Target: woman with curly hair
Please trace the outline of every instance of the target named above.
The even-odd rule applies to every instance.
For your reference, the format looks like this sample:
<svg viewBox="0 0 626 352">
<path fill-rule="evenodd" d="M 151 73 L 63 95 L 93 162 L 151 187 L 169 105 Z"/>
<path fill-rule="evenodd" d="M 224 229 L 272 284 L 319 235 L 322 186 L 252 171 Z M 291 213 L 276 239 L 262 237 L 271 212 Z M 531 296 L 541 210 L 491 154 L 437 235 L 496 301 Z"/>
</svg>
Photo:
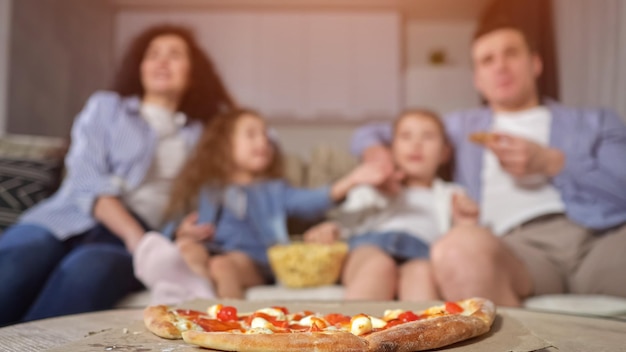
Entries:
<svg viewBox="0 0 626 352">
<path fill-rule="evenodd" d="M 57 192 L 25 213 L 18 222 L 0 237 L 0 321 L 0 325 L 49 317 L 111 308 L 120 298 L 143 287 L 133 274 L 132 254 L 145 232 L 162 227 L 163 214 L 168 203 L 171 183 L 199 138 L 205 124 L 216 114 L 233 109 L 235 105 L 208 57 L 199 47 L 190 31 L 182 27 L 164 25 L 148 29 L 136 38 L 123 60 L 113 91 L 94 93 L 78 116 L 72 128 L 72 142 L 65 162 L 67 171 L 65 180 Z"/>
</svg>

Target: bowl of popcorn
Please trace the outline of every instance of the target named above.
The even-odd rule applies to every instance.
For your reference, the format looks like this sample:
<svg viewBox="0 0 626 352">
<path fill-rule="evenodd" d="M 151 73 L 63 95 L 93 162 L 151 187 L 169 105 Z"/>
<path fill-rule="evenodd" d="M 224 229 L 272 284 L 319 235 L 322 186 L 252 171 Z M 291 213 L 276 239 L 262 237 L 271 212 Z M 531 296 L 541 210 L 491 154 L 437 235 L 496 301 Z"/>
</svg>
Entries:
<svg viewBox="0 0 626 352">
<path fill-rule="evenodd" d="M 326 244 L 295 242 L 296 243 L 276 245 L 268 248 L 268 255 L 270 264 L 278 282 L 288 287 L 297 288 L 311 287 L 334 284 L 339 278 L 343 262 L 348 251 L 348 245 L 344 242 L 336 242 L 332 244 Z"/>
</svg>

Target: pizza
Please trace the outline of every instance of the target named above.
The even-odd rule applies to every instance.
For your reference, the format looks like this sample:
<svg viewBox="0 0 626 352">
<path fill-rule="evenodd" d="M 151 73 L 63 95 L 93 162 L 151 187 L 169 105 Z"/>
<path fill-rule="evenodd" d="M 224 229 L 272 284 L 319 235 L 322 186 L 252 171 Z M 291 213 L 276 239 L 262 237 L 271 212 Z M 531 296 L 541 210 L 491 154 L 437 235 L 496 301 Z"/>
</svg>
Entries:
<svg viewBox="0 0 626 352">
<path fill-rule="evenodd" d="M 488 132 L 474 132 L 476 133 L 472 133 L 468 136 L 470 141 L 478 144 L 485 145 L 489 142 L 495 138 L 495 134 Z"/>
<path fill-rule="evenodd" d="M 490 301 L 479 297 L 455 302 L 449 302 L 420 311 L 388 309 L 379 317 L 363 314 L 350 316 L 339 313 L 322 314 L 309 311 L 290 312 L 284 307 L 269 307 L 246 313 L 239 313 L 235 307 L 218 304 L 210 306 L 206 312 L 173 308 L 162 305 L 148 307 L 144 312 L 144 323 L 153 334 L 168 339 L 183 339 L 188 343 L 214 350 L 227 351 L 273 352 L 292 351 L 364 351 L 368 352 L 417 351 L 435 349 L 487 333 L 490 329 L 495 317 L 495 305 Z"/>
</svg>

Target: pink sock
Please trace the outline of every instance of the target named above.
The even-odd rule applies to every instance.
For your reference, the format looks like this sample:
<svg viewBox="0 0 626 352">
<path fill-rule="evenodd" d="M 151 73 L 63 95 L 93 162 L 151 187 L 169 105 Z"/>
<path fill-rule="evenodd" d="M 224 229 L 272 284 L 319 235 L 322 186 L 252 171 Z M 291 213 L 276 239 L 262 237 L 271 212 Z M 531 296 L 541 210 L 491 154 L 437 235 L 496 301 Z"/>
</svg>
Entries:
<svg viewBox="0 0 626 352">
<path fill-rule="evenodd" d="M 195 274 L 188 268 L 175 244 L 157 232 L 148 232 L 143 237 L 134 254 L 133 260 L 135 275 L 151 292 L 151 304 L 178 304 L 185 301 L 201 298 L 208 299 L 216 298 L 212 286 L 206 279 Z"/>
</svg>

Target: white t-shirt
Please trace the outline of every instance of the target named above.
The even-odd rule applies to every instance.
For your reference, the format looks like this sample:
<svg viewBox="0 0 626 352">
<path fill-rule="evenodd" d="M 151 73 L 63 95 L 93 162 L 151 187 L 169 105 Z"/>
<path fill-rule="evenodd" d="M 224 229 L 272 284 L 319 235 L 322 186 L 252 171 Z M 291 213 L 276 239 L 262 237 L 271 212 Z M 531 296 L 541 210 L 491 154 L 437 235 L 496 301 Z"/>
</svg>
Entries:
<svg viewBox="0 0 626 352">
<path fill-rule="evenodd" d="M 504 171 L 494 153 L 486 149 L 484 154 L 482 174 L 482 192 L 481 221 L 484 225 L 489 226 L 496 235 L 503 235 L 517 226 L 536 217 L 547 214 L 564 212 L 565 207 L 558 191 L 549 181 L 548 177 L 541 175 L 533 175 L 517 179 Z M 549 141 L 551 121 L 552 117 L 548 109 L 542 106 L 518 112 L 510 113 L 499 113 L 494 116 L 493 131 L 501 132 L 523 137 L 541 145 L 548 145 Z"/>
<path fill-rule="evenodd" d="M 413 187 L 407 187 L 393 197 L 388 197 L 369 186 L 360 186 L 350 191 L 337 220 L 343 226 L 342 234 L 344 238 L 356 235 L 360 235 L 370 232 L 380 232 L 399 231 L 414 235 L 427 243 L 432 243 L 448 231 L 451 221 L 451 205 L 453 193 L 462 189 L 456 185 L 436 179 L 431 188 Z"/>
<path fill-rule="evenodd" d="M 126 191 L 122 196 L 125 203 L 153 229 L 158 229 L 162 226 L 163 214 L 169 202 L 171 183 L 178 174 L 185 160 L 187 149 L 185 141 L 179 131 L 186 123 L 186 116 L 182 113 L 175 113 L 161 107 L 149 104 L 143 104 L 141 108 L 141 115 L 149 124 L 157 136 L 157 144 L 151 165 L 141 184 L 133 190 Z"/>
</svg>

